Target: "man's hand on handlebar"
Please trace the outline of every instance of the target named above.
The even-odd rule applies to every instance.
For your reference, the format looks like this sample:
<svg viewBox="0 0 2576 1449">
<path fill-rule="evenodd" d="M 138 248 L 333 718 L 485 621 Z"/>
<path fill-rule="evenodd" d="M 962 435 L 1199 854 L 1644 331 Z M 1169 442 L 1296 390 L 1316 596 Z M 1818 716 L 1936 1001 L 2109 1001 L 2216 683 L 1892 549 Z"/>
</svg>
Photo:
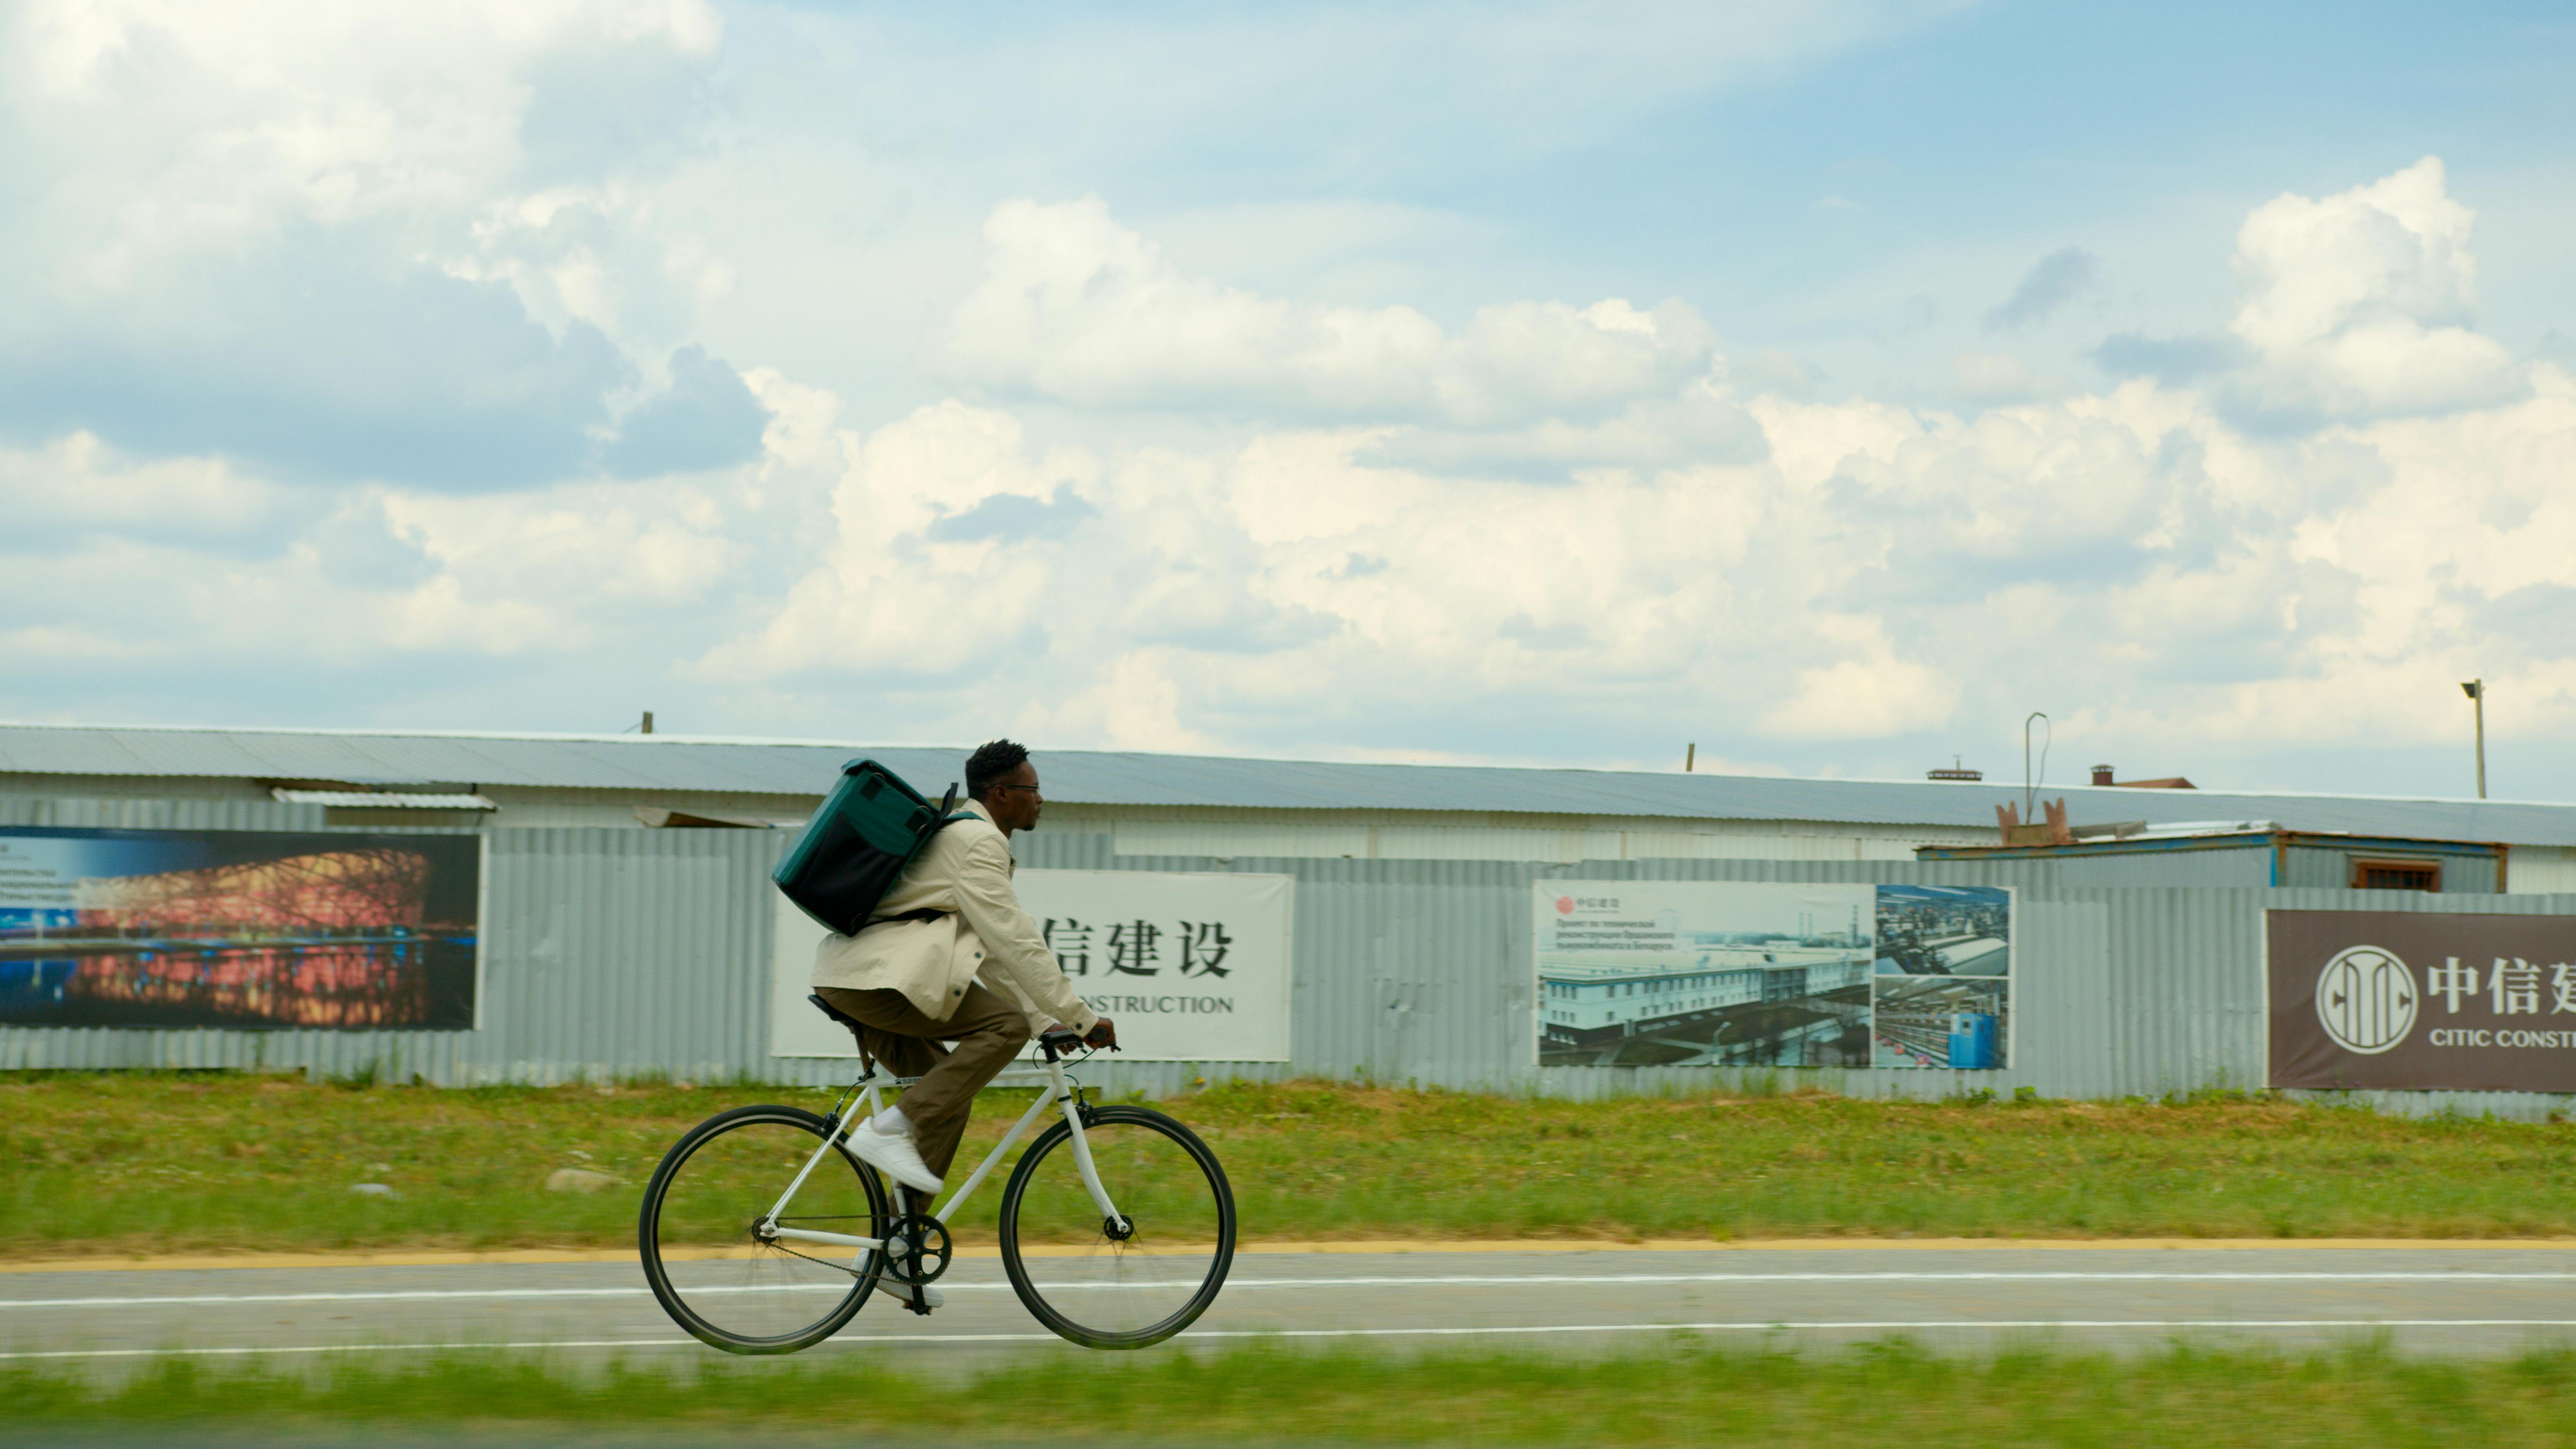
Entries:
<svg viewBox="0 0 2576 1449">
<path fill-rule="evenodd" d="M 1059 1053 L 1068 1053 L 1078 1048 L 1117 1049 L 1114 1025 L 1106 1018 L 1096 1018 L 1095 1025 L 1086 1033 L 1080 1033 L 1060 1023 L 1049 1026 L 1040 1035 L 1041 1043 Z"/>
</svg>

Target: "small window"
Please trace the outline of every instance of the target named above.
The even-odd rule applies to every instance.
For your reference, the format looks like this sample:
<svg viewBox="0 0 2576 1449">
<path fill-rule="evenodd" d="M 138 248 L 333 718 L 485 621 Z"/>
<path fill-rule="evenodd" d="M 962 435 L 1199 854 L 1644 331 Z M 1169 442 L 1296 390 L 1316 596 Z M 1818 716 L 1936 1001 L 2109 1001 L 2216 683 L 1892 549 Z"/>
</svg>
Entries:
<svg viewBox="0 0 2576 1449">
<path fill-rule="evenodd" d="M 2350 863 L 2350 885 L 2355 889 L 2413 890 L 2431 892 L 2440 892 L 2440 865 L 2437 861 L 2353 858 Z"/>
</svg>

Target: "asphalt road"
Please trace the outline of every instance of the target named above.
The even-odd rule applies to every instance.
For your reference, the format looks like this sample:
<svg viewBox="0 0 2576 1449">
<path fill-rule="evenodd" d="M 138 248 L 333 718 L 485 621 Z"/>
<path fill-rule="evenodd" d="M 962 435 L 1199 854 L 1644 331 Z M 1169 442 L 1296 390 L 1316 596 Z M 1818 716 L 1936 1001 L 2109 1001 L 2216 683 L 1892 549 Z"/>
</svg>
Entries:
<svg viewBox="0 0 2576 1449">
<path fill-rule="evenodd" d="M 1770 1339 L 1822 1344 L 1903 1334 L 1935 1347 L 1969 1350 L 2037 1340 L 2120 1351 L 2159 1348 L 2175 1338 L 2307 1348 L 2383 1335 L 2402 1352 L 2486 1355 L 2576 1341 L 2576 1251 L 2566 1247 L 1881 1247 L 1829 1249 L 1243 1253 L 1216 1307 L 1177 1343 L 1213 1346 L 1267 1336 L 1395 1347 L 1475 1344 L 1592 1354 L 1677 1330 L 1745 1343 Z M 574 1355 L 710 1355 L 666 1320 L 631 1263 L 518 1263 L 436 1266 L 0 1271 L 0 1361 L 112 1366 L 170 1352 L 209 1356 L 375 1353 L 442 1345 Z M 925 1320 L 879 1298 L 818 1354 L 873 1348 L 960 1367 L 1033 1352 L 1086 1353 L 1040 1329 L 1014 1297 L 993 1257 L 961 1257 L 943 1283 L 949 1304 Z"/>
</svg>

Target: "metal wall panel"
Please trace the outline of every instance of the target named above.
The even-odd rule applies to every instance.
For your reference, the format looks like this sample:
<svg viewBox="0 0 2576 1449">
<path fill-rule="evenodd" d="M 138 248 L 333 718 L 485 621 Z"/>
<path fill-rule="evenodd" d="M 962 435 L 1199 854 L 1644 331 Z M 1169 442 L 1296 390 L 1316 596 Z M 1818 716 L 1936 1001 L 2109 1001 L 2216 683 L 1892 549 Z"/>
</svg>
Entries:
<svg viewBox="0 0 2576 1449">
<path fill-rule="evenodd" d="M 2258 887 L 2269 885 L 2272 853 L 2268 840 L 2256 840 L 2240 845 L 2206 849 L 2142 851 L 2135 853 L 2070 856 L 2059 861 L 2053 884 L 2069 888 Z"/>
<path fill-rule="evenodd" d="M 1366 859 L 1371 853 L 1373 830 L 1364 823 L 1249 818 L 1245 819 L 1132 820 L 1121 818 L 1113 823 L 1115 847 L 1118 854 L 1139 856 L 1180 854 L 1226 858 L 1239 853 L 1325 857 L 1352 856 Z"/>
<path fill-rule="evenodd" d="M 2028 888 L 2262 887 L 2270 884 L 2271 852 L 2269 838 L 2255 838 L 2221 844 L 2144 846 L 2131 850 L 2086 849 L 2061 855 L 1982 857 L 1924 862 L 1949 866 L 1981 865 L 1998 871 L 1984 883 L 2019 885 Z"/>
<path fill-rule="evenodd" d="M 2576 915 L 2576 896 L 2440 895 L 2409 891 L 2265 890 L 2093 891 L 2068 896 L 2103 900 L 2109 910 L 2118 1072 L 2104 1095 L 2158 1096 L 2195 1090 L 2261 1088 L 2267 1080 L 2263 914 L 2268 909 L 2404 911 Z M 2468 1111 L 2535 1119 L 2569 1104 L 2551 1094 L 2370 1093 L 2296 1095 L 2368 1101 L 2399 1112 Z"/>
<path fill-rule="evenodd" d="M 2505 862 L 2506 888 L 2511 893 L 2533 894 L 2576 893 L 2576 849 L 2561 847 L 2514 847 Z"/>
<path fill-rule="evenodd" d="M 2439 864 L 2442 893 L 2490 894 L 2496 892 L 2496 859 L 2479 849 L 2430 850 L 2393 843 L 2385 847 L 2363 844 L 2293 844 L 2284 850 L 2279 885 L 2286 888 L 2347 889 L 2354 859 L 2427 860 Z"/>
<path fill-rule="evenodd" d="M 326 808 L 318 805 L 290 805 L 270 799 L 156 799 L 86 798 L 56 799 L 0 796 L 0 826 L 60 827 L 108 829 L 319 831 L 325 827 Z"/>
<path fill-rule="evenodd" d="M 2048 1097 L 2112 1097 L 2262 1086 L 2265 1070 L 2262 912 L 2267 908 L 2576 914 L 2576 896 L 2462 895 L 2305 889 L 2063 886 L 2049 879 L 2059 862 L 1589 861 L 1565 866 L 1514 862 L 1116 855 L 1108 834 L 1038 832 L 1017 842 L 1029 868 L 1279 873 L 1296 877 L 1290 1063 L 1096 1063 L 1084 1076 L 1107 1091 L 1165 1093 L 1205 1080 L 1311 1075 L 1583 1097 L 1807 1084 L 1860 1095 L 1923 1098 L 2028 1087 Z M 767 875 L 792 831 L 561 829 L 489 831 L 483 1030 L 468 1032 L 0 1030 L 0 1067 L 216 1067 L 360 1071 L 455 1084 L 661 1073 L 821 1086 L 847 1074 L 844 1063 L 767 1056 L 771 913 Z M 2018 887 L 2011 1068 L 2003 1071 L 1536 1068 L 1530 913 L 1535 882 L 1616 880 L 1996 884 Z M 58 801 L 44 822 L 215 827 L 234 808 L 242 825 L 312 827 L 285 806 L 191 802 L 148 810 L 121 800 L 89 809 Z M 2566 1103 L 2546 1095 L 2392 1093 L 2355 1095 L 2393 1112 L 2476 1111 L 2535 1118 Z"/>
<path fill-rule="evenodd" d="M 768 945 L 767 871 L 787 841 L 785 831 L 496 830 L 489 833 L 483 949 L 482 1030 L 467 1032 L 21 1028 L 0 1030 L 0 1067 L 204 1067 L 300 1069 L 336 1076 L 371 1068 L 388 1077 L 458 1085 L 502 1080 L 546 1082 L 619 1074 L 730 1075 L 760 1073 L 765 1065 Z"/>
<path fill-rule="evenodd" d="M 2292 844 L 2282 852 L 2280 880 L 2273 880 L 2274 852 L 2269 837 L 2254 837 L 2207 845 L 2157 844 L 2125 850 L 2088 848 L 2066 854 L 1974 858 L 1923 862 L 1948 866 L 1982 865 L 1999 871 L 1990 881 L 2047 889 L 2089 888 L 2224 887 L 2346 888 L 2351 857 L 2438 859 L 2443 866 L 2443 891 L 2484 895 L 2495 890 L 2494 858 L 2481 846 L 2432 847 L 2393 843 L 2381 849 L 2370 844 Z"/>
<path fill-rule="evenodd" d="M 2350 881 L 2350 852 L 2332 847 L 2294 846 L 2282 850 L 2278 880 L 2270 882 L 2286 888 L 2347 888 Z M 2438 863 L 2443 867 L 2443 889 L 2453 889 L 2452 874 L 2459 864 L 2454 859 L 2440 859 Z"/>
<path fill-rule="evenodd" d="M 2206 1086 L 2246 1088 L 2259 1086 L 2263 1058 L 2260 889 L 2167 888 L 2099 891 L 2108 913 L 2114 1095 L 2159 1095 Z"/>
<path fill-rule="evenodd" d="M 2108 905 L 2102 902 L 2033 897 L 2016 902 L 2013 984 L 2009 1003 L 2015 1028 L 2009 1059 L 2014 1086 L 2027 1085 L 2047 1097 L 2090 1098 L 2113 1094 L 2119 1087 L 2112 1015 L 2113 997 Z M 1977 1074 L 1943 1073 L 1961 1081 Z"/>
</svg>

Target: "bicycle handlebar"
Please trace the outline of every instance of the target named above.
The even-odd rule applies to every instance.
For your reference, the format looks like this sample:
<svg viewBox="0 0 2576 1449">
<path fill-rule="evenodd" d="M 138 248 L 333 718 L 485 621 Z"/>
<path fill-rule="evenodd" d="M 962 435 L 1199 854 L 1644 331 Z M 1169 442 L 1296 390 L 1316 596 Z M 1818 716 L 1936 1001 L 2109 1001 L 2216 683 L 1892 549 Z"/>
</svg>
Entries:
<svg viewBox="0 0 2576 1449">
<path fill-rule="evenodd" d="M 1087 1034 L 1059 1024 L 1040 1032 L 1038 1040 L 1046 1059 L 1052 1063 L 1078 1050 L 1095 1050 L 1103 1048 L 1113 1051 L 1120 1050 L 1110 1023 L 1104 1018 Z"/>
</svg>

